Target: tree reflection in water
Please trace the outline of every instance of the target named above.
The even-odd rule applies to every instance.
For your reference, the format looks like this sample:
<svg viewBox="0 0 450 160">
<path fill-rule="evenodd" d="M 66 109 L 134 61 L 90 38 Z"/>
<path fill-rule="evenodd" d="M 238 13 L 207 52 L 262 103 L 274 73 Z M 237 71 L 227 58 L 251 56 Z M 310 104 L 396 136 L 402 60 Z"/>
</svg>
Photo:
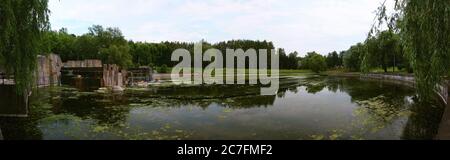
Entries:
<svg viewBox="0 0 450 160">
<path fill-rule="evenodd" d="M 297 100 L 298 96 L 316 97 L 325 94 L 332 97 L 322 97 L 323 101 L 333 101 L 325 99 L 347 94 L 350 98 L 349 105 L 358 106 L 352 111 L 353 119 L 347 128 L 340 128 L 330 129 L 330 136 L 322 135 L 328 133 L 319 133 L 309 137 L 303 136 L 295 138 L 308 139 L 339 139 L 358 139 L 362 138 L 373 139 L 385 139 L 379 136 L 379 132 L 384 132 L 385 127 L 400 126 L 402 134 L 397 138 L 408 139 L 432 139 L 436 132 L 444 108 L 436 103 L 423 104 L 416 101 L 414 89 L 403 86 L 377 81 L 361 80 L 353 78 L 338 78 L 318 76 L 304 78 L 292 77 L 280 78 L 281 86 L 276 96 L 260 96 L 259 91 L 261 86 L 255 85 L 214 85 L 192 86 L 164 86 L 145 89 L 130 89 L 122 94 L 105 94 L 90 92 L 81 92 L 75 89 L 65 88 L 49 88 L 36 91 L 32 99 L 31 116 L 25 119 L 18 119 L 4 118 L 0 119 L 0 125 L 5 139 L 42 139 L 43 135 L 53 131 L 45 126 L 52 126 L 52 120 L 78 129 L 81 134 L 87 126 L 90 134 L 113 129 L 123 136 L 125 131 L 134 130 L 130 125 L 133 113 L 136 109 L 149 110 L 153 116 L 159 117 L 163 114 L 169 114 L 164 119 L 176 119 L 173 114 L 182 114 L 186 107 L 193 106 L 200 108 L 195 115 L 202 117 L 206 120 L 212 120 L 207 117 L 217 114 L 210 108 L 216 106 L 224 108 L 223 112 L 241 111 L 245 110 L 255 112 L 268 112 L 268 116 L 281 113 L 281 111 L 275 112 L 275 108 L 286 107 L 277 102 Z M 163 124 L 161 128 L 150 132 L 146 129 L 134 131 L 140 134 L 132 139 L 142 139 L 138 136 L 158 135 L 147 139 L 158 139 L 189 138 L 185 131 L 175 128 L 168 124 Z M 186 134 L 183 136 L 167 136 L 176 132 Z M 295 123 L 285 125 L 296 131 Z M 297 118 L 287 116 L 284 118 L 291 118 L 290 122 L 295 122 Z M 80 139 L 91 139 L 90 135 L 86 135 Z M 186 125 L 192 123 L 174 121 Z M 271 135 L 267 136 L 285 137 L 281 135 Z M 237 132 L 240 128 L 231 128 Z M 213 122 L 220 126 L 220 121 Z M 75 125 L 70 124 L 76 122 L 81 124 Z M 286 135 L 289 140 L 294 138 Z M 129 139 L 129 137 L 115 137 Z M 165 110 L 159 114 L 159 110 Z M 233 123 L 230 119 L 228 123 Z"/>
</svg>

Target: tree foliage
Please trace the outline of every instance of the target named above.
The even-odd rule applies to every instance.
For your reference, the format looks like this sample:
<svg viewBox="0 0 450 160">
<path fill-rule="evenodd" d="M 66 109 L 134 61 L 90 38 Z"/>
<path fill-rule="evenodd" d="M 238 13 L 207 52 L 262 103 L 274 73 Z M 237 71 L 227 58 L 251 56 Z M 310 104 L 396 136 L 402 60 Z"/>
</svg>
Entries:
<svg viewBox="0 0 450 160">
<path fill-rule="evenodd" d="M 279 68 L 282 69 L 298 69 L 299 67 L 299 56 L 297 51 L 296 53 L 296 51 L 289 54 L 286 54 L 285 50 L 282 48 L 281 47 L 278 51 L 279 60 L 280 64 Z"/>
<path fill-rule="evenodd" d="M 399 33 L 407 56 L 413 68 L 417 83 L 419 94 L 422 99 L 429 99 L 433 92 L 439 88 L 435 87 L 443 81 L 443 77 L 447 74 L 450 69 L 450 1 L 446 0 L 395 0 L 395 6 L 394 10 L 390 15 L 385 3 L 380 7 L 377 13 L 378 21 L 373 27 L 369 35 L 380 32 L 382 26 L 387 25 L 389 29 L 393 30 Z"/>
<path fill-rule="evenodd" d="M 312 70 L 313 72 L 320 73 L 321 71 L 325 71 L 327 68 L 326 58 L 323 56 L 315 52 L 310 52 L 309 51 L 302 62 L 304 66 L 308 69 Z"/>
<path fill-rule="evenodd" d="M 119 28 L 104 28 L 103 26 L 95 25 L 89 28 L 89 33 L 84 34 L 80 36 L 73 35 L 68 33 L 67 29 L 62 29 L 58 31 L 50 31 L 45 34 L 45 43 L 49 52 L 59 54 L 63 61 L 74 60 L 96 59 L 100 59 L 105 63 L 113 63 L 125 68 L 131 66 L 132 62 L 132 57 L 129 52 L 130 51 L 129 46 L 127 41 L 122 34 Z"/>
<path fill-rule="evenodd" d="M 129 49 L 127 45 L 122 45 L 118 46 L 114 45 L 112 45 L 107 48 L 101 48 L 99 52 L 103 60 L 104 60 L 103 63 L 110 64 L 115 64 L 124 68 L 127 68 L 132 66 L 132 58 L 130 54 L 129 53 Z"/>
<path fill-rule="evenodd" d="M 7 71 L 14 75 L 17 90 L 19 94 L 23 94 L 31 85 L 36 67 L 36 63 L 37 55 L 43 50 L 41 41 L 43 32 L 49 29 L 48 17 L 49 13 L 48 6 L 48 0 L 3 0 L 0 4 L 0 53 L 3 58 L 3 64 Z"/>
<path fill-rule="evenodd" d="M 346 51 L 343 57 L 344 66 L 351 71 L 359 71 L 361 70 L 362 58 L 361 58 L 364 53 L 366 52 L 366 48 L 365 47 L 362 43 L 359 43 L 355 45 L 350 47 L 350 49 Z"/>
<path fill-rule="evenodd" d="M 89 28 L 89 33 L 78 36 L 68 33 L 66 29 L 62 29 L 59 31 L 51 31 L 46 34 L 49 51 L 60 55 L 63 61 L 74 60 L 99 59 L 106 63 L 114 63 L 124 67 L 137 67 L 142 66 L 161 67 L 164 65 L 168 67 L 172 67 L 178 63 L 171 61 L 171 54 L 177 49 L 183 48 L 188 50 L 193 56 L 194 50 L 194 42 L 170 42 L 168 41 L 157 43 L 140 42 L 126 41 L 119 28 L 106 28 L 96 25 Z M 259 49 L 266 49 L 270 50 L 275 48 L 272 42 L 247 40 L 232 40 L 211 44 L 202 40 L 204 51 L 211 48 L 217 48 L 226 56 L 226 49 L 242 49 L 244 50 L 253 49 L 257 50 L 259 56 Z M 297 55 L 290 55 L 290 60 L 295 59 Z M 292 65 L 296 67 L 298 65 L 294 64 Z"/>
<path fill-rule="evenodd" d="M 365 43 L 366 51 L 363 56 L 363 60 L 362 71 L 368 72 L 370 68 L 375 67 L 380 67 L 385 71 L 383 72 L 388 72 L 389 67 L 407 68 L 409 64 L 406 61 L 404 57 L 403 47 L 400 40 L 399 35 L 394 33 L 390 29 L 379 33 L 375 36 L 368 38 Z"/>
<path fill-rule="evenodd" d="M 330 53 L 329 53 L 326 58 L 327 64 L 329 69 L 330 68 L 334 68 L 339 67 L 343 65 L 343 60 L 341 56 L 335 51 L 334 51 Z"/>
</svg>

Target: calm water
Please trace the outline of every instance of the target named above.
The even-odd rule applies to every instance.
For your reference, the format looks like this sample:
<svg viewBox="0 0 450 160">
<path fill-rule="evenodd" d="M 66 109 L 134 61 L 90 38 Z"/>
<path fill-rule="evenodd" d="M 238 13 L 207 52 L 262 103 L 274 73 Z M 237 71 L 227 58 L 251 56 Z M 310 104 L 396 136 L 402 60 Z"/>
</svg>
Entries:
<svg viewBox="0 0 450 160">
<path fill-rule="evenodd" d="M 316 139 L 432 139 L 436 134 L 443 110 L 442 105 L 430 104 L 420 104 L 416 102 L 414 90 L 408 87 L 382 82 L 347 78 L 313 77 L 298 76 L 281 78 L 281 88 L 277 96 L 260 96 L 258 86 L 161 86 L 148 89 L 130 89 L 122 94 L 109 94 L 90 92 L 81 92 L 73 88 L 49 88 L 36 91 L 32 99 L 31 116 L 25 119 L 0 118 L 0 126 L 5 139 L 201 139 L 286 139 L 291 140 Z"/>
</svg>

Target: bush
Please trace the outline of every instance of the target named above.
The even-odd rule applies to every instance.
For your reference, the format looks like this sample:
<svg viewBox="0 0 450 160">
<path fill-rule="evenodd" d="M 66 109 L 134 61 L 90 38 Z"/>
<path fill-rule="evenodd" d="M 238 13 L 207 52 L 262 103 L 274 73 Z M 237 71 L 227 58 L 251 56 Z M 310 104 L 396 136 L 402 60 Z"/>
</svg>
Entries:
<svg viewBox="0 0 450 160">
<path fill-rule="evenodd" d="M 163 65 L 156 70 L 160 73 L 168 73 L 169 71 L 169 70 L 168 66 L 164 64 L 165 65 Z"/>
<path fill-rule="evenodd" d="M 304 65 L 306 68 L 311 70 L 316 73 L 320 73 L 322 71 L 326 71 L 327 67 L 326 58 L 323 56 L 314 52 L 310 52 L 305 58 L 303 61 L 304 61 Z"/>
</svg>

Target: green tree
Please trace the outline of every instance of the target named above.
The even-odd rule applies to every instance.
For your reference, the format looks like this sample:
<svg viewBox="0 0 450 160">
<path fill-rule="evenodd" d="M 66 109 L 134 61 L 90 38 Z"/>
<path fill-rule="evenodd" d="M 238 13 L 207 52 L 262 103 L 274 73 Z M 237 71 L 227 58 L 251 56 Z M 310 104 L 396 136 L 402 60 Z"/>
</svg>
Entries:
<svg viewBox="0 0 450 160">
<path fill-rule="evenodd" d="M 44 45 L 46 48 L 48 53 L 52 53 L 59 54 L 61 58 L 64 61 L 77 59 L 75 57 L 77 56 L 75 48 L 75 43 L 77 39 L 76 35 L 70 34 L 68 33 L 67 29 L 63 28 L 58 31 L 59 32 L 53 31 L 46 32 L 44 41 Z"/>
<path fill-rule="evenodd" d="M 133 61 L 135 66 L 137 67 L 142 66 L 153 64 L 154 64 L 155 52 L 155 50 L 153 46 L 149 44 L 140 42 L 136 43 L 132 42 L 130 42 L 130 52 L 133 57 Z"/>
<path fill-rule="evenodd" d="M 162 66 L 158 68 L 158 72 L 161 73 L 168 73 L 169 71 L 169 70 L 168 66 L 164 64 L 163 66 L 162 64 Z"/>
<path fill-rule="evenodd" d="M 297 69 L 299 66 L 299 62 L 298 52 L 293 52 L 287 55 L 284 49 L 282 48 L 281 47 L 278 51 L 280 65 L 280 69 Z"/>
<path fill-rule="evenodd" d="M 360 71 L 361 69 L 362 58 L 361 57 L 366 51 L 365 47 L 362 43 L 358 43 L 358 44 L 351 47 L 350 48 L 349 50 L 345 52 L 343 59 L 344 64 L 345 68 L 349 69 L 351 71 Z"/>
<path fill-rule="evenodd" d="M 70 60 L 76 60 L 95 59 L 101 59 L 100 54 L 99 52 L 101 48 L 99 48 L 98 44 L 95 37 L 94 36 L 85 34 L 86 35 L 79 36 L 76 40 L 74 44 L 74 52 L 76 53 L 70 56 Z"/>
<path fill-rule="evenodd" d="M 336 51 L 332 51 L 334 52 L 329 53 L 327 57 L 325 58 L 327 58 L 327 62 L 328 68 L 335 68 L 341 66 L 342 64 L 341 60 L 338 53 Z"/>
<path fill-rule="evenodd" d="M 450 68 L 450 1 L 446 0 L 395 0 L 395 6 L 393 14 L 387 14 L 387 5 L 383 4 L 379 9 L 377 13 L 377 20 L 370 33 L 379 33 L 383 25 L 387 25 L 389 29 L 399 32 L 401 37 L 404 48 L 415 74 L 417 89 L 422 100 L 431 98 L 434 91 L 439 89 L 436 86 L 442 82 L 445 75 L 449 72 Z"/>
<path fill-rule="evenodd" d="M 303 65 L 308 69 L 312 70 L 314 72 L 319 73 L 322 71 L 326 71 L 327 67 L 326 58 L 323 56 L 315 52 L 309 52 L 305 57 L 303 61 Z"/>
<path fill-rule="evenodd" d="M 5 61 L 5 57 L 4 59 L 3 54 L 0 54 L 0 69 L 4 68 L 6 62 Z M 1 70 L 0 70 L 1 73 L 3 71 Z"/>
<path fill-rule="evenodd" d="M 288 68 L 286 69 L 298 69 L 299 65 L 299 61 L 298 52 L 294 51 L 296 52 L 293 52 L 288 55 L 288 59 L 287 64 L 288 62 Z"/>
<path fill-rule="evenodd" d="M 104 63 L 111 64 L 116 64 L 123 68 L 127 68 L 131 66 L 132 66 L 132 58 L 130 54 L 129 55 L 129 50 L 128 46 L 119 46 L 113 45 L 108 48 L 104 48 L 100 49 L 100 53 L 105 60 Z"/>
<path fill-rule="evenodd" d="M 0 53 L 4 60 L 4 65 L 8 71 L 14 75 L 17 90 L 19 94 L 23 94 L 31 85 L 36 67 L 36 63 L 37 55 L 43 50 L 41 42 L 43 33 L 49 29 L 48 14 L 49 16 L 48 4 L 48 0 L 3 0 L 0 4 Z"/>
<path fill-rule="evenodd" d="M 365 46 L 367 50 L 364 52 L 363 59 L 365 61 L 362 69 L 367 72 L 371 67 L 376 67 L 380 66 L 384 71 L 384 72 L 388 72 L 388 67 L 393 67 L 393 68 L 397 67 L 402 68 L 403 58 L 403 53 L 401 44 L 399 36 L 390 30 L 389 30 L 378 33 L 376 36 L 368 38 L 366 41 Z"/>
<path fill-rule="evenodd" d="M 261 41 L 257 40 L 258 41 L 250 40 L 231 40 L 229 41 L 216 43 L 212 45 L 215 48 L 219 49 L 224 55 L 224 64 L 226 64 L 225 62 L 227 54 L 226 53 L 226 49 L 242 49 L 245 51 L 249 49 L 255 49 L 257 52 L 258 59 L 260 55 L 259 49 L 264 49 L 268 50 L 268 54 L 272 49 L 276 49 L 273 43 L 269 41 L 263 40 L 265 41 Z M 282 56 L 280 56 L 280 68 L 284 68 L 282 67 L 286 65 L 282 63 Z M 271 59 L 270 54 L 267 55 L 268 64 L 270 65 L 271 63 Z M 287 58 L 286 52 L 285 52 L 283 48 L 282 52 L 284 53 L 283 58 Z"/>
<path fill-rule="evenodd" d="M 280 48 L 278 49 L 279 63 L 279 68 L 281 69 L 285 69 L 289 68 L 289 63 L 288 65 L 289 58 L 284 49 L 285 48 Z"/>
</svg>

